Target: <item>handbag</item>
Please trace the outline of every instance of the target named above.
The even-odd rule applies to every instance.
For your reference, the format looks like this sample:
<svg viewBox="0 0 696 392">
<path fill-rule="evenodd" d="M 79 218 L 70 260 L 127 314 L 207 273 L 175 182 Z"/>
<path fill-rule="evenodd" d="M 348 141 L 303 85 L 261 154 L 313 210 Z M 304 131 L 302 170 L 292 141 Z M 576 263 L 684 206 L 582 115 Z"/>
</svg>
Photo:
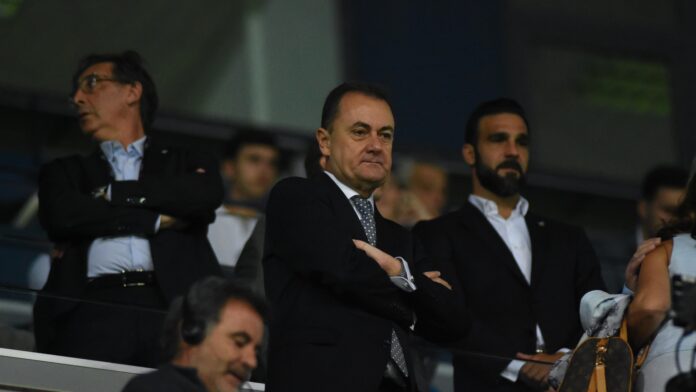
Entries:
<svg viewBox="0 0 696 392">
<path fill-rule="evenodd" d="M 648 347 L 643 348 L 634 363 L 633 352 L 628 342 L 627 335 L 627 323 L 625 317 L 621 324 L 619 335 L 602 338 L 591 337 L 580 344 L 573 352 L 566 372 L 558 392 L 630 392 L 632 387 L 633 374 L 643 363 L 647 355 Z"/>
</svg>

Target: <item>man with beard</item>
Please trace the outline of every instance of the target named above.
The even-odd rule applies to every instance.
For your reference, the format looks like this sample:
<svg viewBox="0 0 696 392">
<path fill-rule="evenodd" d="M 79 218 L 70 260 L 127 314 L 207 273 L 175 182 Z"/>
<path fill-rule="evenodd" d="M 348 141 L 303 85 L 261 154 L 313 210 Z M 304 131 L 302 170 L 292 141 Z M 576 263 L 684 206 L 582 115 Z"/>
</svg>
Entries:
<svg viewBox="0 0 696 392">
<path fill-rule="evenodd" d="M 564 351 L 575 346 L 582 332 L 578 314 L 579 301 L 587 291 L 604 288 L 597 259 L 583 230 L 535 215 L 529 211 L 529 202 L 519 194 L 525 182 L 529 158 L 529 138 L 528 123 L 522 107 L 513 100 L 503 98 L 481 104 L 473 112 L 467 124 L 465 143 L 462 151 L 465 162 L 472 167 L 473 192 L 461 209 L 431 221 L 418 223 L 414 230 L 434 260 L 450 262 L 455 265 L 456 274 L 473 321 L 469 335 L 456 345 L 456 349 L 484 353 L 517 360 L 492 360 L 476 356 L 454 355 L 455 391 L 522 391 L 545 390 L 549 366 L 524 360 L 552 362 L 561 356 Z"/>
</svg>

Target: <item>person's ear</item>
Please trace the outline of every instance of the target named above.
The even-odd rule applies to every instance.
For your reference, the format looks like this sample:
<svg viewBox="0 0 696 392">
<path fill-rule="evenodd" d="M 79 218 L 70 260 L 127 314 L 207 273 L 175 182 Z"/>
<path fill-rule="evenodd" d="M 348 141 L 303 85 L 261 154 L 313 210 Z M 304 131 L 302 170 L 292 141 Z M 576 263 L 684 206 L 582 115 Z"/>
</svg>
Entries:
<svg viewBox="0 0 696 392">
<path fill-rule="evenodd" d="M 327 129 L 323 128 L 318 128 L 316 132 L 316 139 L 318 143 L 322 156 L 326 157 L 330 156 L 331 137 L 330 133 Z"/>
<path fill-rule="evenodd" d="M 476 154 L 475 150 L 474 145 L 466 143 L 462 148 L 462 156 L 464 160 L 467 165 L 472 166 L 474 166 L 476 162 Z"/>
<path fill-rule="evenodd" d="M 139 82 L 134 82 L 127 85 L 128 89 L 127 91 L 126 102 L 130 105 L 137 103 L 142 99 L 142 95 L 143 91 L 142 84 Z"/>
<path fill-rule="evenodd" d="M 236 167 L 233 160 L 231 159 L 226 159 L 222 161 L 221 166 L 221 173 L 223 177 L 229 181 L 231 181 L 235 178 Z"/>
</svg>

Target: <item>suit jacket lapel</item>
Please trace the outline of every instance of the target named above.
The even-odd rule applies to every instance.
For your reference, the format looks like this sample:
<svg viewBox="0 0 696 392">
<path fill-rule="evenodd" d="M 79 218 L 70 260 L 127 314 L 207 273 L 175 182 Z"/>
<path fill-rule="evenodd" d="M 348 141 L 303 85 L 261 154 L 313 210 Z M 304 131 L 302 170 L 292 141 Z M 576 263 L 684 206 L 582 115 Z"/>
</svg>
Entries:
<svg viewBox="0 0 696 392">
<path fill-rule="evenodd" d="M 530 237 L 532 257 L 532 263 L 531 284 L 533 288 L 540 278 L 546 263 L 549 262 L 548 255 L 549 244 L 551 244 L 549 237 L 549 232 L 546 228 L 546 222 L 533 214 L 528 214 L 525 218 Z"/>
<path fill-rule="evenodd" d="M 88 189 L 84 191 L 90 192 L 94 191 L 96 188 L 108 185 L 112 181 L 111 174 L 111 168 L 109 163 L 100 149 L 98 149 L 93 153 L 86 157 L 84 166 L 82 165 L 88 183 L 86 185 Z"/>
<path fill-rule="evenodd" d="M 387 230 L 387 226 L 386 219 L 382 217 L 375 204 L 374 215 L 377 234 L 377 248 L 386 252 L 389 253 L 389 246 L 397 242 L 391 237 L 392 231 Z"/>
<path fill-rule="evenodd" d="M 332 180 L 327 175 L 322 173 L 317 179 L 321 188 L 325 190 L 329 200 L 337 217 L 337 224 L 346 224 L 350 230 L 354 239 L 359 239 L 366 242 L 368 241 L 364 230 L 355 211 L 351 202 L 347 199 L 345 195 Z M 377 229 L 378 232 L 377 236 L 379 242 L 379 229 Z"/>
<path fill-rule="evenodd" d="M 503 240 L 481 212 L 467 201 L 459 211 L 461 224 L 465 225 L 469 229 L 467 232 L 476 234 L 481 241 L 492 253 L 494 257 L 487 261 L 492 263 L 499 262 L 505 266 L 517 279 L 526 286 L 529 285 L 526 280 L 512 254 Z"/>
<path fill-rule="evenodd" d="M 152 141 L 151 136 L 148 136 L 145 142 L 144 149 L 144 153 L 141 170 L 141 178 L 153 174 L 160 175 L 165 172 L 165 165 L 167 158 L 171 155 L 168 149 Z"/>
</svg>

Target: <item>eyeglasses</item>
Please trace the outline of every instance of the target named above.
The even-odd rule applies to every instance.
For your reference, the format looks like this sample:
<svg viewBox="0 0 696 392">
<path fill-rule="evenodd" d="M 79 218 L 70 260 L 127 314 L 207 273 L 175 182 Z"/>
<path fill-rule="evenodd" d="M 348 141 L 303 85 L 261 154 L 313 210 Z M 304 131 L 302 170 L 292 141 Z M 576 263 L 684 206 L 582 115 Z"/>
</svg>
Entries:
<svg viewBox="0 0 696 392">
<path fill-rule="evenodd" d="M 74 91 L 75 93 L 78 89 L 85 93 L 93 93 L 98 83 L 103 81 L 107 81 L 120 82 L 119 80 L 113 77 L 109 76 L 103 76 L 95 74 L 90 74 L 78 80 L 76 88 Z"/>
<path fill-rule="evenodd" d="M 71 94 L 67 98 L 69 106 L 75 107 L 74 97 L 78 89 L 84 93 L 89 94 L 93 93 L 96 87 L 99 82 L 105 81 L 122 82 L 118 79 L 110 76 L 103 76 L 96 74 L 92 74 L 85 76 L 77 81 L 77 84 Z"/>
</svg>

